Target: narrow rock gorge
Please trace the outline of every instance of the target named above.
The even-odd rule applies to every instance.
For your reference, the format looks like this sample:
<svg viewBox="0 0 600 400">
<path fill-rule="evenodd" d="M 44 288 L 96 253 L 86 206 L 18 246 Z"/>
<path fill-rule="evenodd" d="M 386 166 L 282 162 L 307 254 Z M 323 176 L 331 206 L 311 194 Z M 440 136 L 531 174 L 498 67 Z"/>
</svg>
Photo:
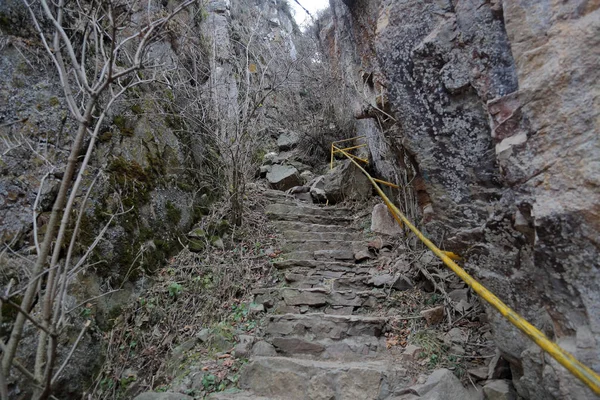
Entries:
<svg viewBox="0 0 600 400">
<path fill-rule="evenodd" d="M 0 399 L 391 399 L 597 400 L 593 391 L 517 329 L 446 267 L 404 224 L 398 224 L 359 166 L 379 181 L 383 191 L 417 228 L 495 295 L 596 374 L 600 371 L 600 2 L 595 0 L 334 0 L 317 12 L 304 0 L 89 1 L 5 0 L 0 5 L 0 350 Z M 302 26 L 295 20 L 310 11 Z M 333 147 L 349 149 L 346 157 Z"/>
</svg>

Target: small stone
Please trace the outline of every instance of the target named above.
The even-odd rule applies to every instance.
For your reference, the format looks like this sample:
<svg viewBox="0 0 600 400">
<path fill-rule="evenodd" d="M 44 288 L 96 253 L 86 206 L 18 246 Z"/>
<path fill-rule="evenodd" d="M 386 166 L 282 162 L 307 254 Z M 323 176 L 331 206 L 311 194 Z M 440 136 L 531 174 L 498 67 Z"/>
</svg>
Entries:
<svg viewBox="0 0 600 400">
<path fill-rule="evenodd" d="M 364 261 L 370 259 L 374 258 L 368 250 L 360 250 L 354 254 L 354 259 L 358 262 Z"/>
<path fill-rule="evenodd" d="M 270 153 L 266 153 L 263 158 L 263 163 L 266 165 L 270 165 L 274 163 L 276 158 L 277 158 L 277 153 L 275 152 L 268 152 Z"/>
<path fill-rule="evenodd" d="M 303 183 L 306 184 L 314 179 L 314 173 L 309 170 L 304 170 L 300 175 L 300 177 Z M 309 186 L 310 188 L 310 185 Z"/>
<path fill-rule="evenodd" d="M 466 302 L 468 301 L 468 288 L 464 289 L 459 289 L 453 290 L 448 293 L 448 297 L 457 303 L 463 300 Z"/>
<path fill-rule="evenodd" d="M 200 342 L 205 343 L 210 339 L 211 334 L 211 330 L 207 328 L 203 329 L 196 335 L 196 336 Z"/>
<path fill-rule="evenodd" d="M 383 240 L 379 237 L 377 237 L 371 241 L 367 243 L 367 247 L 370 249 L 379 250 L 381 250 L 383 246 Z"/>
<path fill-rule="evenodd" d="M 265 308 L 263 304 L 260 304 L 252 303 L 249 308 L 249 313 L 252 314 L 258 314 L 264 312 L 265 312 Z"/>
<path fill-rule="evenodd" d="M 422 350 L 422 348 L 418 346 L 410 344 L 410 345 L 406 346 L 403 353 L 402 352 L 401 358 L 408 361 L 410 360 L 414 360 L 418 359 L 420 354 Z"/>
<path fill-rule="evenodd" d="M 480 368 L 476 368 L 468 369 L 468 371 L 469 375 L 474 378 L 475 381 L 482 381 L 487 379 L 488 373 L 488 368 L 486 367 L 478 367 Z"/>
<path fill-rule="evenodd" d="M 310 187 L 310 193 L 312 198 L 314 202 L 319 203 L 326 203 L 327 199 L 326 193 L 324 189 L 324 176 L 320 176 L 316 178 L 315 177 L 314 181 Z"/>
<path fill-rule="evenodd" d="M 445 338 L 444 336 L 445 341 L 449 341 L 451 343 L 462 343 L 466 342 L 468 335 L 466 332 L 459 328 L 452 328 L 451 330 L 446 333 Z"/>
<path fill-rule="evenodd" d="M 443 321 L 444 317 L 444 306 L 438 306 L 433 308 L 421 311 L 420 314 L 426 321 L 428 325 L 435 325 Z"/>
<path fill-rule="evenodd" d="M 268 172 L 269 173 L 271 171 L 272 167 L 271 165 L 264 165 L 259 168 L 259 175 L 261 178 L 265 178 Z"/>
<path fill-rule="evenodd" d="M 466 352 L 464 348 L 458 345 L 452 345 L 449 350 L 449 353 L 455 355 L 459 355 L 461 356 L 465 354 Z"/>
<path fill-rule="evenodd" d="M 472 305 L 466 301 L 464 300 L 460 300 L 458 303 L 453 305 L 454 308 L 457 312 L 464 313 L 468 311 L 472 308 Z"/>
<path fill-rule="evenodd" d="M 392 284 L 392 288 L 398 291 L 405 291 L 413 288 L 414 286 L 410 279 L 403 275 L 400 275 L 395 281 L 393 285 Z"/>
<path fill-rule="evenodd" d="M 379 275 L 375 275 L 370 278 L 368 282 L 370 284 L 376 287 L 388 287 L 392 285 L 395 281 L 395 279 L 393 275 L 389 274 L 383 274 Z"/>
<path fill-rule="evenodd" d="M 18 193 L 13 191 L 9 191 L 6 196 L 7 200 L 11 202 L 16 202 L 19 196 L 19 194 Z"/>
<path fill-rule="evenodd" d="M 260 357 L 272 357 L 277 355 L 277 352 L 274 346 L 270 344 L 265 341 L 257 341 L 259 342 L 255 343 L 252 349 L 252 355 Z"/>
<path fill-rule="evenodd" d="M 239 341 L 236 345 L 234 349 L 234 354 L 236 358 L 247 357 L 250 353 L 251 348 L 252 350 L 252 345 L 256 337 L 248 335 L 239 335 Z"/>
<path fill-rule="evenodd" d="M 486 382 L 488 383 L 483 387 L 483 391 L 487 400 L 516 400 L 516 394 L 514 389 L 512 385 L 506 380 L 494 380 Z"/>
</svg>

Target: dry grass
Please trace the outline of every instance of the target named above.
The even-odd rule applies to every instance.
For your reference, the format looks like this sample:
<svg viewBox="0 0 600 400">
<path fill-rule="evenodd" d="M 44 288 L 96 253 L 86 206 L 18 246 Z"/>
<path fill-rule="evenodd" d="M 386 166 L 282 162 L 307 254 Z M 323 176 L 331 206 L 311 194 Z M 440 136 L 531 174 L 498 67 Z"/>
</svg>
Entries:
<svg viewBox="0 0 600 400">
<path fill-rule="evenodd" d="M 129 398 L 142 391 L 155 389 L 171 381 L 173 377 L 168 367 L 168 360 L 176 347 L 194 338 L 204 327 L 215 327 L 226 331 L 232 340 L 239 329 L 252 330 L 254 325 L 248 320 L 247 307 L 251 300 L 251 289 L 260 285 L 264 278 L 270 274 L 271 266 L 263 250 L 272 245 L 274 235 L 269 232 L 264 211 L 264 201 L 257 188 L 251 188 L 246 202 L 245 219 L 247 225 L 230 234 L 225 241 L 225 249 L 210 247 L 198 254 L 184 249 L 159 270 L 154 285 L 121 313 L 114 321 L 114 328 L 104 336 L 107 342 L 107 359 L 89 394 L 95 399 Z M 238 367 L 228 363 L 227 368 Z"/>
</svg>

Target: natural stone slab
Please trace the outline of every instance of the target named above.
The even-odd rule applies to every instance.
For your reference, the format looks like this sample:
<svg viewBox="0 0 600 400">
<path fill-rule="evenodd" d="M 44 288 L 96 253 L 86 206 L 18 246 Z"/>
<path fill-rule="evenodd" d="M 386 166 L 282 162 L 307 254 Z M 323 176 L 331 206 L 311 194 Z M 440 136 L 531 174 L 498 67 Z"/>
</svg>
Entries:
<svg viewBox="0 0 600 400">
<path fill-rule="evenodd" d="M 337 340 L 353 336 L 372 336 L 379 337 L 383 334 L 387 322 L 387 318 L 381 317 L 373 317 L 354 315 L 329 315 L 321 313 L 311 313 L 302 315 L 292 314 L 270 316 L 266 329 L 266 333 L 271 336 L 307 335 L 315 339 L 335 339 Z"/>
<path fill-rule="evenodd" d="M 371 226 L 371 231 L 374 232 L 386 235 L 397 235 L 402 233 L 402 228 L 393 217 L 385 204 L 378 204 L 374 206 L 372 213 Z"/>
<path fill-rule="evenodd" d="M 306 354 L 317 355 L 321 353 L 325 350 L 325 346 L 318 343 L 300 338 L 292 337 L 276 337 L 271 340 L 272 345 L 280 352 L 284 354 Z"/>
<path fill-rule="evenodd" d="M 342 399 L 382 399 L 405 386 L 409 380 L 405 369 L 398 365 L 387 361 L 333 362 L 280 357 L 269 358 L 257 357 L 245 368 L 240 379 L 240 386 L 258 395 L 284 398 L 290 400 L 321 399 L 337 398 Z"/>
</svg>

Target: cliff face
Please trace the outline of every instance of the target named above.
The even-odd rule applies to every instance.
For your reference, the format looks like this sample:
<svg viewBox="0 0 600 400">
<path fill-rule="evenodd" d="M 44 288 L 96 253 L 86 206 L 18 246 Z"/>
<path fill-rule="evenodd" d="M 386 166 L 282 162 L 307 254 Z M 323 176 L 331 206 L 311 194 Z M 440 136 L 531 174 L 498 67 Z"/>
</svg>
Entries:
<svg viewBox="0 0 600 400">
<path fill-rule="evenodd" d="M 240 97 L 241 65 L 240 43 L 251 36 L 253 42 L 266 48 L 272 43 L 283 43 L 288 55 L 268 64 L 272 68 L 297 57 L 292 35 L 297 32 L 288 8 L 282 1 L 227 1 L 213 0 L 188 8 L 171 21 L 168 33 L 150 47 L 148 64 L 160 65 L 158 82 L 140 85 L 132 89 L 111 107 L 97 141 L 92 160 L 76 203 L 77 214 L 89 188 L 90 194 L 83 212 L 75 256 L 82 256 L 106 224 L 106 232 L 88 261 L 92 266 L 72 276 L 67 303 L 70 308 L 91 298 L 97 299 L 89 311 L 98 329 L 90 330 L 57 386 L 57 392 L 69 397 L 81 390 L 102 361 L 100 332 L 111 328 L 111 320 L 119 315 L 122 306 L 132 301 L 148 285 L 144 275 L 150 275 L 187 242 L 185 235 L 222 193 L 212 180 L 221 168 L 218 149 L 208 147 L 211 142 L 232 137 L 218 138 L 214 130 L 204 129 L 210 116 L 195 125 L 190 111 L 226 109 L 222 114 L 232 118 L 232 127 L 240 112 L 236 105 Z M 42 239 L 59 186 L 77 125 L 68 109 L 55 67 L 47 56 L 27 10 L 19 0 L 0 3 L 0 241 L 3 245 L 0 257 L 0 286 L 4 287 L 13 277 L 17 286 L 27 283 L 26 263 L 35 259 L 35 240 L 32 219 L 34 206 L 37 202 L 38 240 Z M 35 349 L 35 333 L 29 332 L 21 353 L 26 357 Z M 150 11 L 160 14 L 168 12 L 175 3 L 165 2 Z M 142 10 L 133 10 L 132 21 L 140 21 L 147 8 L 136 3 Z M 11 322 L 6 318 L 0 329 L 3 338 L 9 331 Z M 76 39 L 82 26 L 68 19 Z M 148 68 L 138 76 L 151 76 Z M 266 86 L 273 81 L 263 77 Z M 243 172 L 253 176 L 254 170 Z"/>
<path fill-rule="evenodd" d="M 600 284 L 598 258 L 600 239 L 598 188 L 600 149 L 599 84 L 600 73 L 594 62 L 599 58 L 600 2 L 576 1 L 560 4 L 549 1 L 423 1 L 331 0 L 332 20 L 320 33 L 326 54 L 346 84 L 357 89 L 347 100 L 355 115 L 358 134 L 367 134 L 375 167 L 386 177 L 415 175 L 413 186 L 429 234 L 440 239 L 444 233 L 444 246 L 465 256 L 465 265 L 493 292 L 583 361 L 599 372 L 600 315 L 598 309 Z M 593 398 L 592 394 L 493 311 L 489 312 L 496 342 L 512 366 L 513 380 L 521 396 L 532 399 Z"/>
</svg>

